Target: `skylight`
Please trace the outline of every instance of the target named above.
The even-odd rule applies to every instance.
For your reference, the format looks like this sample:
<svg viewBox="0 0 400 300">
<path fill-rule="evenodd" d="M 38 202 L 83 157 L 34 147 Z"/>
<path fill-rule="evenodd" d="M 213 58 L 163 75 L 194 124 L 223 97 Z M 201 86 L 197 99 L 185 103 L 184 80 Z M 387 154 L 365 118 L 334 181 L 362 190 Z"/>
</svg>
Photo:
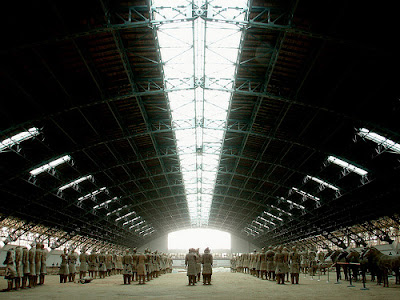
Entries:
<svg viewBox="0 0 400 300">
<path fill-rule="evenodd" d="M 264 215 L 265 214 L 280 221 L 283 221 L 283 219 L 272 214 L 268 212 L 264 211 Z"/>
<path fill-rule="evenodd" d="M 290 204 L 290 205 L 298 208 L 304 210 L 305 208 L 305 207 L 290 200 L 286 200 L 286 202 Z"/>
<path fill-rule="evenodd" d="M 165 87 L 168 95 L 176 141 L 191 222 L 193 226 L 206 226 L 208 222 L 224 136 L 226 127 L 232 89 L 242 32 L 240 27 L 232 22 L 210 22 L 207 18 L 243 21 L 246 16 L 248 0 L 216 0 L 212 1 L 200 0 L 152 0 L 153 17 L 161 23 L 157 28 L 157 34 L 163 65 Z M 210 89 L 210 82 L 216 83 L 224 89 Z M 184 20 L 179 22 L 171 22 L 174 20 Z"/>
<path fill-rule="evenodd" d="M 343 160 L 333 156 L 329 156 L 327 160 L 337 165 L 342 167 L 347 170 L 363 176 L 367 175 L 368 173 L 367 171 L 353 165 Z"/>
<path fill-rule="evenodd" d="M 21 132 L 15 135 L 0 142 L 0 152 L 15 145 L 17 145 L 26 140 L 33 138 L 38 135 L 40 134 L 40 133 L 38 129 L 39 128 L 33 127 L 25 131 Z"/>
<path fill-rule="evenodd" d="M 335 185 L 334 187 L 333 185 L 326 182 L 318 178 L 308 175 L 306 177 L 306 181 L 307 179 L 311 179 L 311 180 L 316 182 L 323 186 L 331 189 L 337 191 L 339 191 L 339 187 L 338 189 Z"/>
<path fill-rule="evenodd" d="M 72 159 L 70 155 L 66 155 L 62 157 L 61 157 L 39 167 L 30 171 L 29 173 L 33 176 L 35 176 L 41 173 L 54 168 L 59 165 L 69 161 Z"/>
<path fill-rule="evenodd" d="M 91 175 L 87 175 L 89 176 L 82 177 L 65 185 L 60 187 L 59 190 L 60 191 L 62 191 L 66 189 L 77 185 L 82 182 L 86 180 L 93 179 L 93 176 Z"/>
<path fill-rule="evenodd" d="M 279 211 L 280 212 L 289 216 L 292 216 L 292 214 L 288 212 L 287 212 L 284 210 L 283 210 L 280 208 L 273 205 L 270 205 L 271 207 Z"/>
<path fill-rule="evenodd" d="M 116 213 L 117 213 L 122 210 L 128 207 L 128 205 L 124 205 L 124 206 L 118 208 L 112 211 L 107 213 L 106 216 L 110 216 Z"/>
<path fill-rule="evenodd" d="M 372 141 L 383 147 L 391 150 L 396 153 L 400 154 L 400 144 L 395 142 L 365 128 L 360 128 L 357 134 L 362 137 Z"/>
</svg>

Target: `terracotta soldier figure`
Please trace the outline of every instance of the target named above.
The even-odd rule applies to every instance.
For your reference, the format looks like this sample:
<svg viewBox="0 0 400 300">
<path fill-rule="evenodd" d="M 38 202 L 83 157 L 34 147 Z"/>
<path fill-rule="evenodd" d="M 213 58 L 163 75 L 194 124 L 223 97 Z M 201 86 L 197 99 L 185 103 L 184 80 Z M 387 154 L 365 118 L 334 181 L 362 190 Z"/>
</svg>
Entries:
<svg viewBox="0 0 400 300">
<path fill-rule="evenodd" d="M 261 251 L 259 258 L 260 260 L 260 278 L 263 279 L 265 275 L 265 279 L 268 279 L 267 274 L 267 260 L 265 248 L 262 248 Z"/>
<path fill-rule="evenodd" d="M 27 247 L 23 247 L 22 252 L 23 273 L 22 283 L 22 287 L 23 289 L 27 287 L 27 281 L 30 274 L 29 259 L 29 253 Z"/>
<path fill-rule="evenodd" d="M 68 257 L 69 276 L 69 282 L 75 282 L 76 270 L 76 263 L 78 259 L 78 254 L 73 250 L 75 249 L 71 248 Z"/>
<path fill-rule="evenodd" d="M 137 267 L 137 249 L 135 248 L 133 249 L 132 258 L 132 281 L 136 281 L 138 280 Z"/>
<path fill-rule="evenodd" d="M 196 281 L 197 269 L 197 256 L 194 248 L 191 248 L 190 247 L 188 255 L 187 253 L 185 259 L 185 264 L 187 267 L 187 274 L 189 282 L 188 286 L 189 285 L 195 285 Z"/>
<path fill-rule="evenodd" d="M 17 275 L 14 258 L 14 250 L 15 249 L 11 248 L 7 251 L 5 261 L 4 260 L 3 264 L 6 265 L 5 274 L 5 280 L 6 278 L 8 284 L 7 291 L 9 291 L 13 289 L 13 282 L 15 279 Z"/>
<path fill-rule="evenodd" d="M 42 252 L 41 244 L 39 243 L 36 244 L 35 261 L 35 274 L 34 285 L 37 285 L 38 283 L 38 279 L 40 275 L 41 264 Z"/>
<path fill-rule="evenodd" d="M 23 265 L 22 260 L 23 252 L 21 247 L 19 246 L 18 245 L 15 249 L 15 267 L 16 271 L 15 284 L 15 288 L 17 291 L 20 287 L 21 283 L 21 278 L 24 276 L 23 271 Z"/>
<path fill-rule="evenodd" d="M 31 244 L 31 248 L 29 251 L 29 265 L 30 269 L 29 278 L 29 288 L 33 288 L 35 285 L 36 274 L 35 257 L 36 251 L 36 247 L 35 243 L 33 243 Z"/>
<path fill-rule="evenodd" d="M 285 280 L 288 281 L 289 281 L 289 252 L 287 248 L 283 246 L 282 253 L 284 257 L 284 262 L 283 266 L 284 274 L 284 279 L 286 274 L 287 279 Z"/>
<path fill-rule="evenodd" d="M 268 280 L 275 280 L 275 266 L 274 259 L 275 253 L 272 246 L 269 246 L 269 248 L 267 252 L 266 251 L 267 268 Z"/>
<path fill-rule="evenodd" d="M 96 278 L 96 274 L 98 270 L 98 257 L 96 253 L 95 249 L 92 249 L 91 253 L 89 256 L 89 263 L 88 268 L 89 272 L 89 276 L 95 279 Z"/>
<path fill-rule="evenodd" d="M 117 273 L 116 265 L 117 263 L 117 255 L 116 251 L 113 251 L 112 254 L 112 275 L 116 275 Z"/>
<path fill-rule="evenodd" d="M 112 275 L 113 261 L 113 256 L 111 252 L 109 250 L 106 255 L 106 268 L 107 276 L 111 276 Z"/>
<path fill-rule="evenodd" d="M 139 284 L 145 284 L 146 270 L 146 264 L 147 256 L 141 253 L 138 253 L 137 256 L 137 273 Z"/>
<path fill-rule="evenodd" d="M 197 277 L 197 281 L 200 281 L 201 269 L 201 256 L 202 256 L 199 252 L 199 248 L 196 249 L 197 261 L 196 267 Z"/>
<path fill-rule="evenodd" d="M 309 274 L 310 276 L 314 276 L 316 272 L 317 268 L 317 263 L 316 258 L 317 254 L 315 250 L 314 249 L 310 249 L 312 250 L 308 253 L 309 270 Z"/>
<path fill-rule="evenodd" d="M 68 261 L 68 253 L 67 248 L 64 248 L 63 253 L 60 255 L 61 259 L 61 263 L 59 271 L 60 279 L 60 283 L 65 283 L 67 282 L 67 278 L 69 274 Z"/>
<path fill-rule="evenodd" d="M 80 265 L 79 269 L 80 273 L 80 279 L 82 279 L 85 277 L 88 270 L 88 256 L 86 252 L 86 248 L 82 246 L 81 253 L 79 256 Z"/>
<path fill-rule="evenodd" d="M 131 283 L 132 267 L 132 257 L 129 252 L 130 252 L 129 249 L 127 249 L 125 254 L 122 258 L 123 270 L 123 274 L 124 284 L 129 284 Z"/>
<path fill-rule="evenodd" d="M 296 247 L 292 247 L 292 251 L 289 255 L 290 267 L 291 283 L 294 284 L 298 284 L 299 282 L 300 265 L 301 261 L 301 257 L 299 253 L 298 254 L 297 249 Z"/>
<path fill-rule="evenodd" d="M 117 274 L 122 274 L 123 267 L 122 260 L 122 256 L 119 252 L 116 256 L 116 268 Z"/>
<path fill-rule="evenodd" d="M 99 277 L 104 279 L 107 271 L 106 264 L 106 258 L 105 251 L 101 249 L 100 254 L 98 258 L 99 264 L 98 272 L 99 270 Z"/>
<path fill-rule="evenodd" d="M 211 283 L 212 269 L 213 261 L 213 257 L 211 253 L 210 254 L 210 250 L 208 247 L 204 250 L 204 254 L 201 257 L 201 262 L 203 266 L 203 273 L 202 271 L 203 277 L 203 284 L 206 285 L 210 285 Z"/>
<path fill-rule="evenodd" d="M 277 284 L 284 284 L 285 277 L 284 279 L 285 273 L 285 256 L 282 252 L 282 246 L 279 246 L 276 250 L 274 258 L 274 261 L 276 265 L 276 269 L 275 271 Z"/>
<path fill-rule="evenodd" d="M 41 245 L 42 256 L 41 257 L 41 263 L 40 274 L 39 285 L 43 285 L 45 281 L 45 275 L 47 275 L 47 268 L 46 264 L 47 262 L 47 258 L 49 253 L 45 248 L 43 242 Z"/>
</svg>

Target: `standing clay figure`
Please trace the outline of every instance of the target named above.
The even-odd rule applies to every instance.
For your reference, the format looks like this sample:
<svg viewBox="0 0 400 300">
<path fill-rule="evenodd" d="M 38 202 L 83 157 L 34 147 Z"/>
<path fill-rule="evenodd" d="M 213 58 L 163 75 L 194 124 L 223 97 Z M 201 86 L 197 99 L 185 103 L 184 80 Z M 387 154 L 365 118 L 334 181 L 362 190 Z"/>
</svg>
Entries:
<svg viewBox="0 0 400 300">
<path fill-rule="evenodd" d="M 261 251 L 259 258 L 260 262 L 260 278 L 263 280 L 265 275 L 265 279 L 268 279 L 267 274 L 267 260 L 265 248 L 262 248 Z"/>
<path fill-rule="evenodd" d="M 308 253 L 309 270 L 309 274 L 310 276 L 314 276 L 316 273 L 317 267 L 317 263 L 316 258 L 317 254 L 315 250 L 314 249 L 310 249 L 312 250 Z"/>
<path fill-rule="evenodd" d="M 30 274 L 29 261 L 29 253 L 27 248 L 25 247 L 23 247 L 22 252 L 23 274 L 22 283 L 22 287 L 24 290 L 27 286 L 27 281 Z"/>
<path fill-rule="evenodd" d="M 275 266 L 274 259 L 275 253 L 272 246 L 269 246 L 269 250 L 266 252 L 267 268 L 268 280 L 275 280 Z"/>
<path fill-rule="evenodd" d="M 282 246 L 279 246 L 276 250 L 274 258 L 274 261 L 276 265 L 276 269 L 275 271 L 277 284 L 284 284 L 285 278 L 284 279 L 285 273 L 285 256 L 282 252 Z"/>
<path fill-rule="evenodd" d="M 107 276 L 111 276 L 112 272 L 113 264 L 113 256 L 111 252 L 107 252 L 106 257 L 106 270 Z"/>
<path fill-rule="evenodd" d="M 116 275 L 117 273 L 116 265 L 117 263 L 117 254 L 114 250 L 112 253 L 112 275 Z"/>
<path fill-rule="evenodd" d="M 116 268 L 117 274 L 122 274 L 123 267 L 122 260 L 122 256 L 121 254 L 117 254 L 116 257 Z"/>
<path fill-rule="evenodd" d="M 30 269 L 29 280 L 29 288 L 33 288 L 35 285 L 36 273 L 35 258 L 36 250 L 36 246 L 33 242 L 31 245 L 31 249 L 29 251 L 29 265 Z"/>
<path fill-rule="evenodd" d="M 70 250 L 68 257 L 69 276 L 69 282 L 75 282 L 76 270 L 76 263 L 78 259 L 78 255 L 77 254 L 72 247 Z"/>
<path fill-rule="evenodd" d="M 289 255 L 290 268 L 291 284 L 298 284 L 299 282 L 300 265 L 301 261 L 301 257 L 299 253 L 298 254 L 297 249 L 296 247 L 292 247 L 292 251 Z"/>
<path fill-rule="evenodd" d="M 84 247 L 82 247 L 81 252 L 80 256 L 79 254 L 80 268 L 79 266 L 80 279 L 82 279 L 85 277 L 88 270 L 88 256 L 86 252 L 86 248 Z"/>
<path fill-rule="evenodd" d="M 138 281 L 137 266 L 137 249 L 135 248 L 133 249 L 132 258 L 132 281 Z"/>
<path fill-rule="evenodd" d="M 210 250 L 208 247 L 204 250 L 204 254 L 201 257 L 201 262 L 203 266 L 203 273 L 202 271 L 203 277 L 203 285 L 210 285 L 211 283 L 212 269 L 213 261 L 213 257 L 211 253 L 210 255 Z"/>
<path fill-rule="evenodd" d="M 105 251 L 101 249 L 100 254 L 98 258 L 99 264 L 98 272 L 99 270 L 99 278 L 105 278 L 106 270 L 107 272 L 106 263 L 106 258 Z"/>
<path fill-rule="evenodd" d="M 190 247 L 188 255 L 187 253 L 185 259 L 185 264 L 187 267 L 187 274 L 189 282 L 188 286 L 189 285 L 195 285 L 196 281 L 197 269 L 197 256 L 194 248 L 191 248 Z"/>
<path fill-rule="evenodd" d="M 286 281 L 289 281 L 289 252 L 287 248 L 285 246 L 282 250 L 282 253 L 284 257 L 284 263 L 283 267 L 284 271 L 284 279 L 286 274 Z"/>
<path fill-rule="evenodd" d="M 250 274 L 254 276 L 256 271 L 255 268 L 256 270 L 256 250 L 254 249 L 253 253 L 250 253 L 249 256 L 249 268 Z"/>
<path fill-rule="evenodd" d="M 258 252 L 256 254 L 256 274 L 257 278 L 260 278 L 261 268 L 261 260 L 260 256 L 261 254 L 262 253 Z"/>
<path fill-rule="evenodd" d="M 67 282 L 67 278 L 69 274 L 68 263 L 68 255 L 67 248 L 64 248 L 63 253 L 60 255 L 61 259 L 61 263 L 59 271 L 60 279 L 60 283 L 65 283 Z"/>
<path fill-rule="evenodd" d="M 48 252 L 44 247 L 44 245 L 42 242 L 41 247 L 42 254 L 41 259 L 41 263 L 40 274 L 39 285 L 43 285 L 45 281 L 45 275 L 47 275 L 47 268 L 46 264 L 47 260 Z"/>
<path fill-rule="evenodd" d="M 95 249 L 92 249 L 91 253 L 89 256 L 89 267 L 88 265 L 89 271 L 89 276 L 95 279 L 96 279 L 96 274 L 98 270 L 98 257 L 96 253 Z"/>
<path fill-rule="evenodd" d="M 142 254 L 143 253 L 138 253 L 137 256 L 137 273 L 139 284 L 145 284 L 146 268 L 146 262 L 147 258 L 146 255 Z"/>
<path fill-rule="evenodd" d="M 201 269 L 201 256 L 202 256 L 199 252 L 199 248 L 196 249 L 197 261 L 196 267 L 197 275 L 197 281 L 200 281 Z"/>
<path fill-rule="evenodd" d="M 127 249 L 125 254 L 122 258 L 123 270 L 123 276 L 124 284 L 129 284 L 131 283 L 132 267 L 132 257 L 129 252 L 129 249 Z"/>
<path fill-rule="evenodd" d="M 6 265 L 5 274 L 5 280 L 6 278 L 8 284 L 7 291 L 9 291 L 13 289 L 13 282 L 15 279 L 17 275 L 14 258 L 14 249 L 12 248 L 10 248 L 7 252 L 5 260 L 2 264 Z"/>
<path fill-rule="evenodd" d="M 36 273 L 34 281 L 34 285 L 37 285 L 38 283 L 38 279 L 40 276 L 41 265 L 42 255 L 42 251 L 41 244 L 39 243 L 36 244 L 35 261 L 35 269 Z"/>
<path fill-rule="evenodd" d="M 15 284 L 15 289 L 17 290 L 20 288 L 21 284 L 21 279 L 23 276 L 23 267 L 22 258 L 23 254 L 22 249 L 20 246 L 17 246 L 15 250 L 15 267 L 16 271 Z"/>
</svg>

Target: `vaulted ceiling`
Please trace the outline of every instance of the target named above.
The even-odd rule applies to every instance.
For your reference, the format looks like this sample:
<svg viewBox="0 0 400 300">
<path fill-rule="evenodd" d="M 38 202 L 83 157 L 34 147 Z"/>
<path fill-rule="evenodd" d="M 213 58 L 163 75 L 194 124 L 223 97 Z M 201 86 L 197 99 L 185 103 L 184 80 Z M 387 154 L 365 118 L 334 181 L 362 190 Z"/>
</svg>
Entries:
<svg viewBox="0 0 400 300">
<path fill-rule="evenodd" d="M 40 135 L 0 152 L 0 213 L 3 218 L 11 216 L 124 245 L 138 245 L 172 231 L 192 227 L 190 219 L 163 72 L 163 64 L 157 37 L 157 28 L 163 24 L 155 20 L 150 1 L 89 1 L 28 1 L 8 3 L 1 20 L 2 44 L 0 52 L 1 140 L 33 127 L 39 128 Z M 260 245 L 285 243 L 312 235 L 325 234 L 341 227 L 399 212 L 399 154 L 356 134 L 360 128 L 365 128 L 399 143 L 399 61 L 396 47 L 396 17 L 389 7 L 367 6 L 365 1 L 250 1 L 246 20 L 237 25 L 242 31 L 242 39 L 232 94 L 208 226 L 233 233 Z M 64 155 L 71 155 L 71 161 L 36 176 L 30 176 L 29 171 Z M 368 176 L 362 176 L 327 161 L 331 154 L 368 171 Z M 128 227 L 130 211 L 149 226 L 144 233 Z M 60 192 L 60 186 L 88 174 L 95 178 Z M 206 5 L 200 14 L 191 6 L 192 16 L 185 23 L 200 17 L 210 23 L 217 21 L 208 15 Z M 311 180 L 304 180 L 309 175 L 341 188 L 339 193 Z M 82 202 L 77 199 L 103 187 L 107 190 Z M 318 201 L 304 194 L 299 194 L 296 189 L 317 197 Z M 96 210 L 94 206 L 113 199 Z M 228 24 L 235 20 L 217 20 Z M 216 88 L 211 84 L 204 89 Z"/>
</svg>

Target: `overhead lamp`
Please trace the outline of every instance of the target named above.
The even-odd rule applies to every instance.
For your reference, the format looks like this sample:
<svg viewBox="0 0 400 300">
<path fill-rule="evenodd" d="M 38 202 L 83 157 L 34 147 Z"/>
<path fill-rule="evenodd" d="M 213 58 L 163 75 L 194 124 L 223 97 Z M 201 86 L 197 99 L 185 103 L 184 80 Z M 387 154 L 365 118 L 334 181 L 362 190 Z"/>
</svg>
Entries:
<svg viewBox="0 0 400 300">
<path fill-rule="evenodd" d="M 320 198 L 319 198 L 308 193 L 298 189 L 294 187 L 292 187 L 292 191 L 293 190 L 297 193 L 303 196 L 304 197 L 308 198 L 315 201 L 320 201 Z"/>
<path fill-rule="evenodd" d="M 60 187 L 59 190 L 60 191 L 62 191 L 68 188 L 76 185 L 86 180 L 91 179 L 94 177 L 91 175 L 87 175 L 89 176 L 82 177 L 65 185 Z"/>
<path fill-rule="evenodd" d="M 280 208 L 273 205 L 269 205 L 272 206 L 270 207 L 277 210 L 282 213 L 283 213 L 289 216 L 292 216 L 292 214 L 288 212 L 287 212 L 284 210 Z"/>
<path fill-rule="evenodd" d="M 41 173 L 54 168 L 59 165 L 69 161 L 72 159 L 70 155 L 67 155 L 63 156 L 54 160 L 39 167 L 30 171 L 29 173 L 33 176 L 35 176 Z"/>
<path fill-rule="evenodd" d="M 368 174 L 368 172 L 367 171 L 360 168 L 343 160 L 333 156 L 329 156 L 327 159 L 328 161 L 333 163 L 344 168 L 345 169 L 353 172 L 362 176 L 364 176 Z"/>
<path fill-rule="evenodd" d="M 106 214 L 106 216 L 109 216 L 122 210 L 128 207 L 128 205 L 123 205 L 125 206 L 116 209 Z"/>
<path fill-rule="evenodd" d="M 336 191 L 339 191 L 339 187 L 338 189 L 337 187 L 318 178 L 308 175 L 307 175 L 305 179 L 308 180 L 306 179 L 311 179 L 311 180 L 316 182 L 320 184 L 321 185 Z"/>
<path fill-rule="evenodd" d="M 283 221 L 283 219 L 272 214 L 268 212 L 264 211 L 264 215 L 265 214 L 280 221 Z"/>
<path fill-rule="evenodd" d="M 297 204 L 297 203 L 290 200 L 286 200 L 290 205 L 294 206 L 303 210 L 305 209 L 305 207 L 299 204 Z"/>
<path fill-rule="evenodd" d="M 15 145 L 17 145 L 26 140 L 33 138 L 38 135 L 40 134 L 39 129 L 35 127 L 33 127 L 25 131 L 21 132 L 15 135 L 0 142 L 0 152 Z"/>
<path fill-rule="evenodd" d="M 360 128 L 357 134 L 362 137 L 372 141 L 383 147 L 391 150 L 399 154 L 400 154 L 400 144 L 393 141 L 387 138 L 369 130 L 365 128 Z"/>
<path fill-rule="evenodd" d="M 93 207 L 93 209 L 98 209 L 105 206 L 118 199 L 118 197 L 115 197 L 102 203 Z"/>
<path fill-rule="evenodd" d="M 91 198 L 104 191 L 106 191 L 106 187 L 103 187 L 90 193 L 84 196 L 78 198 L 78 201 L 82 201 L 87 199 L 90 198 Z"/>
<path fill-rule="evenodd" d="M 125 218 L 133 214 L 135 214 L 137 213 L 133 211 L 131 212 L 130 212 L 120 217 L 119 217 L 116 219 L 114 220 L 117 222 L 124 218 Z"/>
</svg>

